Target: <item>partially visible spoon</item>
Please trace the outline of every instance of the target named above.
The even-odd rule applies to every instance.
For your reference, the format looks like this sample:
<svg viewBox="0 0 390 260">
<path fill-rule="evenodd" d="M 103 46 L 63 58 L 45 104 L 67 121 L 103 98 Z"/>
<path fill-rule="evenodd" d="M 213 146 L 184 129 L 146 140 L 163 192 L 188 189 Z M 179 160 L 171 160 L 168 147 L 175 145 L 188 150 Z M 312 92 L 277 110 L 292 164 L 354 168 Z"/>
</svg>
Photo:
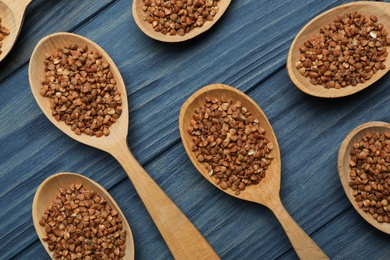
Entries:
<svg viewBox="0 0 390 260">
<path fill-rule="evenodd" d="M 390 124 L 383 122 L 378 122 L 374 121 L 363 124 L 357 127 L 348 134 L 345 138 L 341 144 L 339 151 L 338 158 L 338 167 L 339 177 L 344 190 L 348 198 L 355 209 L 365 220 L 373 226 L 382 231 L 386 233 L 390 234 L 390 223 L 380 223 L 374 219 L 372 215 L 367 212 L 364 212 L 362 208 L 359 207 L 353 195 L 353 189 L 349 186 L 350 178 L 350 161 L 351 157 L 350 152 L 352 149 L 354 143 L 361 141 L 364 136 L 368 133 L 372 134 L 385 132 L 390 133 Z"/>
<path fill-rule="evenodd" d="M 75 183 L 82 184 L 84 188 L 97 193 L 97 194 L 105 199 L 110 207 L 118 212 L 118 215 L 122 221 L 123 229 L 126 230 L 126 250 L 124 259 L 130 260 L 134 259 L 134 252 L 135 254 L 133 236 L 129 225 L 125 216 L 116 202 L 108 192 L 99 184 L 89 178 L 78 174 L 67 172 L 61 172 L 63 173 L 58 173 L 51 176 L 41 183 L 36 192 L 33 200 L 32 209 L 32 214 L 34 226 L 38 236 L 48 254 L 52 256 L 53 252 L 49 250 L 48 243 L 43 240 L 43 237 L 47 236 L 44 227 L 39 224 L 39 222 L 45 212 L 50 206 L 52 202 L 60 191 L 60 187 L 68 188 L 70 185 Z"/>
<path fill-rule="evenodd" d="M 303 77 L 295 66 L 295 64 L 299 59 L 300 52 L 299 49 L 311 35 L 318 35 L 320 28 L 324 25 L 333 21 L 336 16 L 342 16 L 348 13 L 356 12 L 356 11 L 365 15 L 373 15 L 377 16 L 379 22 L 383 24 L 385 29 L 390 30 L 390 21 L 389 17 L 390 9 L 390 3 L 369 1 L 358 1 L 338 6 L 323 13 L 314 18 L 302 28 L 295 38 L 288 53 L 287 60 L 287 70 L 291 79 L 298 89 L 310 95 L 325 98 L 336 98 L 351 95 L 366 88 L 384 76 L 390 70 L 390 60 L 389 56 L 384 63 L 387 69 L 380 70 L 364 83 L 360 83 L 355 86 L 348 86 L 340 89 L 328 88 L 330 89 L 325 88 L 321 85 L 313 85 L 308 77 Z"/>
<path fill-rule="evenodd" d="M 2 18 L 2 23 L 10 32 L 9 36 L 8 36 L 3 40 L 3 44 L 1 48 L 2 53 L 0 55 L 0 63 L 10 51 L 14 45 L 20 32 L 23 22 L 26 8 L 32 0 L 21 0 L 17 1 L 11 0 L 0 0 L 0 18 Z"/>
<path fill-rule="evenodd" d="M 222 16 L 230 4 L 231 0 L 218 0 L 218 11 L 211 21 L 206 21 L 201 27 L 197 27 L 182 36 L 178 35 L 170 35 L 155 31 L 152 26 L 149 22 L 144 20 L 145 13 L 143 9 L 144 1 L 140 0 L 133 0 L 132 11 L 134 20 L 140 29 L 148 36 L 156 40 L 164 42 L 180 42 L 188 40 L 193 38 L 210 29 Z"/>
<path fill-rule="evenodd" d="M 301 259 L 328 259 L 324 252 L 318 246 L 298 225 L 287 212 L 282 203 L 280 197 L 281 162 L 280 153 L 277 140 L 271 125 L 266 116 L 259 106 L 249 97 L 240 91 L 232 87 L 222 84 L 212 84 L 202 88 L 196 92 L 186 100 L 181 109 L 179 119 L 179 126 L 181 138 L 186 151 L 190 159 L 194 165 L 203 176 L 214 185 L 226 193 L 237 198 L 261 204 L 269 208 L 277 217 L 287 234 L 296 252 Z M 196 158 L 195 154 L 192 150 L 193 142 L 186 129 L 190 126 L 190 122 L 195 109 L 200 108 L 205 102 L 206 98 L 216 98 L 221 99 L 222 96 L 237 101 L 241 101 L 244 107 L 248 109 L 254 117 L 258 119 L 260 126 L 265 129 L 267 138 L 273 143 L 274 147 L 271 153 L 274 159 L 266 172 L 266 177 L 261 180 L 259 184 L 248 186 L 237 195 L 235 192 L 229 189 L 223 190 L 215 182 L 213 178 L 200 162 Z"/>
<path fill-rule="evenodd" d="M 39 41 L 32 54 L 29 67 L 29 79 L 32 92 L 39 106 L 43 112 L 52 123 L 67 135 L 76 140 L 87 145 L 100 149 L 109 153 L 115 157 L 125 170 L 154 221 L 174 257 L 178 259 L 190 259 L 194 258 L 201 259 L 217 259 L 219 258 L 212 248 L 191 222 L 148 174 L 137 161 L 130 151 L 127 144 L 128 122 L 128 104 L 125 84 L 121 75 L 114 62 L 102 48 L 92 41 L 84 37 L 75 34 L 67 33 L 56 33 L 45 37 Z M 84 134 L 80 135 L 76 135 L 64 122 L 55 120 L 51 112 L 49 99 L 42 96 L 39 92 L 41 85 L 41 79 L 44 74 L 44 59 L 46 53 L 53 53 L 57 48 L 72 44 L 75 43 L 79 46 L 83 46 L 87 45 L 89 49 L 100 53 L 105 61 L 110 64 L 110 68 L 122 97 L 122 113 L 118 120 L 110 127 L 110 135 L 98 138 Z"/>
</svg>

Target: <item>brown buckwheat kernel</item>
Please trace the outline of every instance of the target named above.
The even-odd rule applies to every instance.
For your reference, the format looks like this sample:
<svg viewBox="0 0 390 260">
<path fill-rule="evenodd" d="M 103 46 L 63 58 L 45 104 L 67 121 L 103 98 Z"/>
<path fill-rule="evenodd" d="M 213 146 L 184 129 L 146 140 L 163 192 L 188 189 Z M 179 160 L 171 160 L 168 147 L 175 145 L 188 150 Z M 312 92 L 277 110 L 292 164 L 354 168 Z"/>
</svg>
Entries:
<svg viewBox="0 0 390 260">
<path fill-rule="evenodd" d="M 350 85 L 355 86 L 368 80 L 379 70 L 385 69 L 384 62 L 388 55 L 387 46 L 390 46 L 390 39 L 387 31 L 375 15 L 365 16 L 357 12 L 353 13 L 349 13 L 341 17 L 336 17 L 332 23 L 327 24 L 320 28 L 319 35 L 311 35 L 300 49 L 300 55 L 299 60 L 296 64 L 296 67 L 303 76 L 310 78 L 310 82 L 315 85 L 322 85 L 326 88 L 332 88 L 339 89 Z"/>
<path fill-rule="evenodd" d="M 203 106 L 195 110 L 191 119 L 191 124 L 186 131 L 192 136 L 194 144 L 192 150 L 195 154 L 198 160 L 209 172 L 219 187 L 224 190 L 228 188 L 234 191 L 237 195 L 249 185 L 257 184 L 265 177 L 266 171 L 271 163 L 273 158 L 270 154 L 273 149 L 273 143 L 267 139 L 265 129 L 260 126 L 259 122 L 243 104 L 238 100 L 234 100 L 223 97 L 221 99 L 215 98 L 207 98 Z"/>
<path fill-rule="evenodd" d="M 353 144 L 353 148 L 350 152 L 351 158 L 349 165 L 350 165 L 350 180 L 349 185 L 353 190 L 353 195 L 358 205 L 363 211 L 368 213 L 379 222 L 390 223 L 390 133 L 376 133 L 374 134 L 366 134 L 362 140 Z"/>
<path fill-rule="evenodd" d="M 84 188 L 82 184 L 74 183 L 67 188 L 61 187 L 59 192 L 49 208 L 44 213 L 39 224 L 45 228 L 46 236 L 42 239 L 48 244 L 49 250 L 53 252 L 53 259 L 123 259 L 126 248 L 126 232 L 123 228 L 122 221 L 115 210 L 110 207 L 105 199 L 93 191 Z"/>
<path fill-rule="evenodd" d="M 3 41 L 7 35 L 8 36 L 10 33 L 10 32 L 6 27 L 1 24 L 2 20 L 1 16 L 0 19 L 0 55 L 2 54 L 1 47 L 2 49 Z"/>
<path fill-rule="evenodd" d="M 40 95 L 50 98 L 50 107 L 53 115 L 57 121 L 64 121 L 66 125 L 69 125 L 74 133 L 78 135 L 82 133 L 92 136 L 100 137 L 110 135 L 109 127 L 116 122 L 122 112 L 122 103 L 121 94 L 116 85 L 116 82 L 110 69 L 110 64 L 102 59 L 102 54 L 88 50 L 88 46 L 81 47 L 76 44 L 62 47 L 52 54 L 46 54 L 45 65 L 45 76 L 41 79 L 42 86 L 40 89 Z"/>
<path fill-rule="evenodd" d="M 206 21 L 211 21 L 219 10 L 217 4 L 219 0 L 142 0 L 143 2 L 144 20 L 151 24 L 154 30 L 168 35 L 178 35 L 183 36 L 191 30 L 197 27 L 201 27 Z"/>
</svg>

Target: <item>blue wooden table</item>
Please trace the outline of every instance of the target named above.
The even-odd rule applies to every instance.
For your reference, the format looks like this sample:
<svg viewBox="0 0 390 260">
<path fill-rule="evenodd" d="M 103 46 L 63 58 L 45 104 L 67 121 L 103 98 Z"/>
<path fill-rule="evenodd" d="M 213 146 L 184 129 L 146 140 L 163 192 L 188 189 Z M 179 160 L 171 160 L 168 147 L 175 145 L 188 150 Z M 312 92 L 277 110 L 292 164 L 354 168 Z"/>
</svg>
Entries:
<svg viewBox="0 0 390 260">
<path fill-rule="evenodd" d="M 55 173 L 67 171 L 79 173 L 91 178 L 106 188 L 119 204 L 131 226 L 135 241 L 136 259 L 172 259 L 171 254 L 124 171 L 117 161 L 109 154 L 76 142 L 52 125 L 40 110 L 31 93 L 27 73 L 32 50 L 40 39 L 51 33 L 62 31 L 73 32 L 89 38 L 105 49 L 119 67 L 127 87 L 130 117 L 128 143 L 133 154 L 151 176 L 189 218 L 223 259 L 297 259 L 296 254 L 278 220 L 266 207 L 234 198 L 225 194 L 206 181 L 197 171 L 186 154 L 179 135 L 178 118 L 181 105 L 195 90 L 212 83 L 223 83 L 239 89 L 256 101 L 269 118 L 279 142 L 282 161 L 281 198 L 287 210 L 296 221 L 331 259 L 390 259 L 390 236 L 367 224 L 353 208 L 342 189 L 337 170 L 338 149 L 345 136 L 358 125 L 370 121 L 389 121 L 390 74 L 386 76 L 364 91 L 345 98 L 333 99 L 316 98 L 303 93 L 292 84 L 286 70 L 286 57 L 291 43 L 301 28 L 317 14 L 349 1 L 233 0 L 224 16 L 211 30 L 192 40 L 180 43 L 165 43 L 156 41 L 143 34 L 135 24 L 131 11 L 132 1 L 118 0 L 81 1 L 77 0 L 59 1 L 34 0 L 27 8 L 24 24 L 17 42 L 12 51 L 0 65 L 0 259 L 49 259 L 34 230 L 31 213 L 32 202 L 36 189 L 43 180 Z"/>
</svg>

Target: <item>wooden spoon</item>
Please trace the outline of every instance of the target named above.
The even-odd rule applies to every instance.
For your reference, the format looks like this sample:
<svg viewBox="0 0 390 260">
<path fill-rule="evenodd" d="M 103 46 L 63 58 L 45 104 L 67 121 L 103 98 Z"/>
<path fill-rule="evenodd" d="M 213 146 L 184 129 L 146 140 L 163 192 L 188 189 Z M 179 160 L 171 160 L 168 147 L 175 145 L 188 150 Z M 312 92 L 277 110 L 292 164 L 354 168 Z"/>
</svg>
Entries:
<svg viewBox="0 0 390 260">
<path fill-rule="evenodd" d="M 126 230 L 126 250 L 125 259 L 130 260 L 134 259 L 134 242 L 132 232 L 124 214 L 123 213 L 120 208 L 110 194 L 100 185 L 94 181 L 84 176 L 78 174 L 67 172 L 58 173 L 47 178 L 38 188 L 35 194 L 32 206 L 32 214 L 34 226 L 39 238 L 49 255 L 52 256 L 53 252 L 49 250 L 47 242 L 44 242 L 42 238 L 46 236 L 45 228 L 40 225 L 39 222 L 43 214 L 50 206 L 52 202 L 60 191 L 61 186 L 67 188 L 73 183 L 79 183 L 84 185 L 82 186 L 89 190 L 94 191 L 99 195 L 107 200 L 108 205 L 109 205 L 118 212 L 119 217 L 121 218 L 124 230 Z"/>
<path fill-rule="evenodd" d="M 113 61 L 109 56 L 102 48 L 92 41 L 79 35 L 67 33 L 56 33 L 45 37 L 39 41 L 32 54 L 29 69 L 29 79 L 32 92 L 39 106 L 50 121 L 63 132 L 72 138 L 87 145 L 100 149 L 109 153 L 115 157 L 125 170 L 154 221 L 170 250 L 175 258 L 182 259 L 202 258 L 215 259 L 218 257 L 212 248 L 189 220 L 148 174 L 136 160 L 130 151 L 127 145 L 128 119 L 128 104 L 125 84 L 118 69 Z M 104 60 L 110 64 L 111 71 L 116 80 L 118 89 L 121 90 L 123 111 L 118 121 L 110 127 L 111 135 L 98 138 L 85 135 L 77 135 L 67 126 L 61 121 L 56 121 L 52 115 L 49 103 L 49 99 L 44 97 L 39 94 L 39 90 L 41 86 L 41 78 L 44 74 L 44 64 L 43 64 L 45 53 L 53 53 L 56 49 L 76 42 L 81 47 L 87 45 L 90 50 L 96 51 L 102 54 Z"/>
<path fill-rule="evenodd" d="M 359 141 L 368 133 L 374 134 L 378 132 L 381 133 L 390 132 L 390 124 L 383 122 L 373 122 L 369 122 L 361 125 L 356 128 L 349 133 L 341 144 L 339 151 L 338 158 L 338 170 L 340 179 L 344 190 L 348 198 L 353 206 L 360 215 L 369 223 L 373 226 L 382 231 L 390 235 L 390 223 L 380 223 L 372 217 L 372 215 L 363 211 L 358 205 L 352 193 L 353 191 L 349 185 L 350 179 L 349 172 L 350 174 L 350 168 L 349 164 L 351 156 L 349 154 L 351 150 L 354 143 Z"/>
<path fill-rule="evenodd" d="M 221 84 L 212 84 L 202 88 L 193 94 L 183 105 L 180 112 L 179 122 L 179 126 L 181 138 L 186 151 L 190 159 L 201 174 L 215 186 L 230 195 L 241 199 L 261 204 L 269 208 L 276 216 L 285 230 L 296 252 L 301 259 L 327 259 L 327 257 L 316 244 L 297 224 L 288 213 L 282 204 L 280 197 L 281 161 L 279 148 L 277 140 L 271 125 L 266 116 L 259 106 L 249 97 L 235 88 Z M 261 180 L 259 184 L 248 186 L 237 196 L 234 191 L 229 189 L 223 190 L 216 184 L 210 174 L 196 158 L 195 154 L 191 150 L 193 143 L 191 136 L 187 133 L 187 129 L 190 125 L 190 121 L 196 108 L 203 107 L 206 97 L 211 98 L 215 97 L 219 99 L 226 97 L 235 100 L 240 100 L 242 103 L 252 114 L 256 118 L 260 121 L 260 125 L 266 130 L 266 135 L 269 140 L 273 142 L 274 148 L 271 154 L 274 158 L 270 166 L 267 170 L 265 178 Z"/>
<path fill-rule="evenodd" d="M 390 21 L 389 17 L 390 9 L 390 3 L 369 1 L 358 1 L 338 6 L 323 13 L 314 18 L 305 26 L 300 31 L 295 38 L 290 48 L 287 59 L 287 70 L 290 77 L 294 84 L 302 91 L 310 95 L 325 98 L 336 98 L 350 95 L 360 91 L 366 88 L 384 76 L 390 70 L 390 58 L 388 57 L 385 62 L 386 69 L 380 70 L 364 83 L 360 83 L 355 86 L 349 86 L 339 89 L 327 89 L 320 85 L 313 85 L 308 77 L 307 78 L 301 75 L 295 65 L 299 58 L 300 53 L 299 49 L 311 35 L 318 35 L 320 27 L 333 21 L 336 16 L 341 16 L 356 11 L 367 16 L 372 15 L 376 15 L 379 23 L 382 23 L 387 30 L 390 31 Z M 389 53 L 389 47 L 387 47 L 388 51 Z"/>
<path fill-rule="evenodd" d="M 212 21 L 206 21 L 201 27 L 197 27 L 187 33 L 183 36 L 177 35 L 170 35 L 161 33 L 155 31 L 150 23 L 144 20 L 145 13 L 143 10 L 143 0 L 133 0 L 132 11 L 134 19 L 139 28 L 147 35 L 152 38 L 159 41 L 166 42 L 180 42 L 188 40 L 193 38 L 197 36 L 211 28 L 222 16 L 230 4 L 231 0 L 218 0 L 218 7 L 219 9 L 217 13 L 214 17 Z"/>
<path fill-rule="evenodd" d="M 25 11 L 28 6 L 32 0 L 21 0 L 17 1 L 13 0 L 0 0 L 0 18 L 2 18 L 1 24 L 7 28 L 11 32 L 2 42 L 4 43 L 0 49 L 2 52 L 0 55 L 0 63 L 10 51 L 14 45 L 21 29 L 23 23 Z"/>
</svg>

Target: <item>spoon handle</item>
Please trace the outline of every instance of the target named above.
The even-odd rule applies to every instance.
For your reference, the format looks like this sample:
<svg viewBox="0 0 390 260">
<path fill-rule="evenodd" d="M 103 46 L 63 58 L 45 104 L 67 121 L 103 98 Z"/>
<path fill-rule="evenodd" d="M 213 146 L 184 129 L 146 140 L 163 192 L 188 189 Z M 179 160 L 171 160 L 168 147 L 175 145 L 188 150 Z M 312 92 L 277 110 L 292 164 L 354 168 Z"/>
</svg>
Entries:
<svg viewBox="0 0 390 260">
<path fill-rule="evenodd" d="M 280 197 L 276 196 L 276 197 L 272 202 L 267 205 L 273 212 L 281 224 L 285 231 L 287 235 L 297 254 L 301 260 L 306 259 L 329 259 L 328 257 L 321 249 L 305 232 L 294 220 L 289 214 L 281 202 Z"/>
<path fill-rule="evenodd" d="M 192 223 L 148 174 L 137 161 L 128 148 L 127 144 L 123 145 L 117 146 L 110 153 L 115 157 L 125 170 L 128 176 L 132 182 L 140 197 L 165 241 L 172 254 L 175 259 L 220 259 L 213 249 Z"/>
</svg>

